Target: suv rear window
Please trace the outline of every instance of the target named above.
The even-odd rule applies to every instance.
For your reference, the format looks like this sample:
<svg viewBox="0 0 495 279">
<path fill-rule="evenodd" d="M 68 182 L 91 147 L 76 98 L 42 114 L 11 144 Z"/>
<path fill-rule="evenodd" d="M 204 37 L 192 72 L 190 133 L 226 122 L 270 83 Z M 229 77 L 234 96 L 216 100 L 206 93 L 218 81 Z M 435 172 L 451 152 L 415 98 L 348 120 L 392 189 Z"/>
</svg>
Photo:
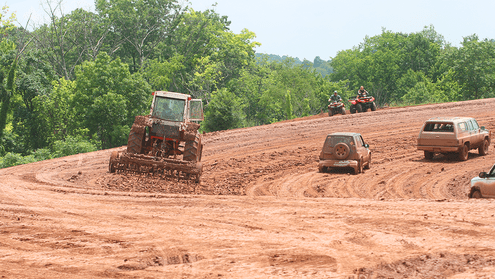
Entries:
<svg viewBox="0 0 495 279">
<path fill-rule="evenodd" d="M 327 137 L 325 144 L 327 146 L 333 147 L 339 143 L 343 142 L 344 143 L 352 145 L 354 145 L 353 137 L 351 136 L 331 136 Z"/>
<path fill-rule="evenodd" d="M 430 122 L 425 125 L 424 130 L 426 132 L 454 132 L 454 128 L 453 123 L 446 123 L 444 122 L 440 123 Z"/>
</svg>

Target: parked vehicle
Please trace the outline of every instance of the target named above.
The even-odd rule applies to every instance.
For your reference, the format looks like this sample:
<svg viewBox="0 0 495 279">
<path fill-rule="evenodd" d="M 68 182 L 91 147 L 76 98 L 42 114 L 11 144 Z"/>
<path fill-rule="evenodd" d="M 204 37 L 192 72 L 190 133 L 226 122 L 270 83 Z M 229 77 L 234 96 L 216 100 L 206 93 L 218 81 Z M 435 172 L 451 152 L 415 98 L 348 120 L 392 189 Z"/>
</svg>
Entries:
<svg viewBox="0 0 495 279">
<path fill-rule="evenodd" d="M 473 178 L 471 181 L 471 187 L 469 195 L 468 194 L 469 198 L 495 198 L 495 164 L 489 172 L 481 172 L 478 177 Z"/>
<path fill-rule="evenodd" d="M 474 118 L 462 117 L 443 118 L 437 117 L 426 121 L 420 131 L 417 141 L 417 149 L 424 151 L 425 160 L 431 160 L 435 153 L 457 153 L 460 160 L 464 161 L 468 159 L 469 150 L 474 149 L 478 149 L 479 154 L 484 155 L 488 154 L 491 132 L 487 130 L 484 126 L 480 127 Z"/>
<path fill-rule="evenodd" d="M 368 144 L 365 144 L 361 134 L 357 133 L 337 133 L 329 134 L 326 139 L 319 157 L 319 172 L 324 172 L 332 168 L 353 168 L 355 174 L 363 172 L 363 168 L 368 169 L 371 167 L 371 152 Z"/>
</svg>

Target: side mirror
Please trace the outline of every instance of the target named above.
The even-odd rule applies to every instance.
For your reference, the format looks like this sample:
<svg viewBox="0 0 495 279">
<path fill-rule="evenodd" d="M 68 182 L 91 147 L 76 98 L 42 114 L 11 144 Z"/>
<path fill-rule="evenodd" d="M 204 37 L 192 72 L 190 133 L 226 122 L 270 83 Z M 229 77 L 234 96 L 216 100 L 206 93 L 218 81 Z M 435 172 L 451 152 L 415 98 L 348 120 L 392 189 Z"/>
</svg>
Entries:
<svg viewBox="0 0 495 279">
<path fill-rule="evenodd" d="M 366 148 L 369 148 L 369 144 L 364 144 L 365 149 Z"/>
<path fill-rule="evenodd" d="M 480 178 L 484 178 L 487 177 L 487 173 L 485 172 L 480 172 L 479 175 Z"/>
<path fill-rule="evenodd" d="M 480 126 L 481 130 L 485 130 L 485 126 L 481 126 L 481 128 Z"/>
</svg>

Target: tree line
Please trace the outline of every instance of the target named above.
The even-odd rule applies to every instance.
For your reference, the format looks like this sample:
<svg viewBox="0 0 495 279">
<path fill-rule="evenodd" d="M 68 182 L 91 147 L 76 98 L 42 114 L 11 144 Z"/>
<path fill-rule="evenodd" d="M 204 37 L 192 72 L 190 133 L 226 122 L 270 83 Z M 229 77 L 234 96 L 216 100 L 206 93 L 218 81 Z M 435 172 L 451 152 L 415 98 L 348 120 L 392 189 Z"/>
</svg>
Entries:
<svg viewBox="0 0 495 279">
<path fill-rule="evenodd" d="M 257 43 L 255 33 L 246 29 L 237 34 L 230 30 L 230 20 L 212 10 L 196 11 L 173 0 L 95 0 L 96 12 L 77 9 L 65 15 L 59 3 L 47 2 L 45 10 L 50 22 L 29 29 L 15 25 L 15 15 L 8 14 L 5 6 L 0 15 L 0 167 L 124 145 L 135 116 L 149 114 L 152 91 L 161 90 L 185 93 L 204 100 L 205 118 L 201 129 L 206 132 L 267 124 L 287 119 L 317 114 L 326 108 L 330 94 L 336 89 L 344 100 L 352 98 L 361 84 L 375 96 L 379 105 L 397 105 L 455 101 L 494 97 L 495 63 L 495 40 L 480 39 L 475 35 L 466 36 L 460 47 L 452 47 L 431 25 L 416 33 L 400 33 L 383 29 L 380 35 L 364 38 L 363 42 L 352 48 L 338 52 L 336 56 L 327 61 L 317 57 L 312 61 L 256 53 Z"/>
</svg>

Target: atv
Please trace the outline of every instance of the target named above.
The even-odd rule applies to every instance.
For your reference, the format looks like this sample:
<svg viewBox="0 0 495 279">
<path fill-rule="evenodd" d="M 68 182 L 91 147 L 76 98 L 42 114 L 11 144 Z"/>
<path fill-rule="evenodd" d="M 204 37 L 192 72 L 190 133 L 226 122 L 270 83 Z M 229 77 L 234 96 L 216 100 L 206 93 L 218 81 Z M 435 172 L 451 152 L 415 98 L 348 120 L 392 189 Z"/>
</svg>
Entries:
<svg viewBox="0 0 495 279">
<path fill-rule="evenodd" d="M 365 112 L 369 109 L 371 109 L 371 111 L 376 111 L 377 107 L 375 103 L 375 98 L 371 96 L 367 96 L 365 92 L 363 95 L 355 99 L 349 100 L 350 103 L 351 101 L 350 112 L 352 113 L 361 112 Z"/>
<path fill-rule="evenodd" d="M 345 104 L 341 102 L 331 101 L 333 100 L 329 99 L 330 104 L 328 106 L 328 115 L 331 116 L 339 113 L 343 115 L 347 114 L 346 113 L 345 108 Z"/>
</svg>

